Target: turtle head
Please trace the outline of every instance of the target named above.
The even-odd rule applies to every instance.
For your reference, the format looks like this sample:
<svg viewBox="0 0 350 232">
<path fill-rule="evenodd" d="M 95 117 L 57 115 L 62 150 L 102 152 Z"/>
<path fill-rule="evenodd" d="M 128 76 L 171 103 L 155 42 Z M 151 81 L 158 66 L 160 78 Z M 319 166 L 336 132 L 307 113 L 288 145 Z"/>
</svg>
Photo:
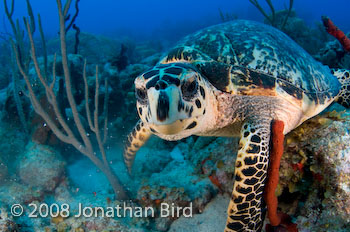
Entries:
<svg viewBox="0 0 350 232">
<path fill-rule="evenodd" d="M 206 91 L 207 82 L 195 68 L 191 64 L 181 63 L 173 63 L 169 64 L 160 64 L 142 74 L 136 78 L 135 82 L 138 114 L 145 125 L 147 125 L 153 133 L 166 140 L 177 140 L 200 132 L 206 121 L 206 108 L 209 103 L 207 99 L 209 94 Z"/>
</svg>

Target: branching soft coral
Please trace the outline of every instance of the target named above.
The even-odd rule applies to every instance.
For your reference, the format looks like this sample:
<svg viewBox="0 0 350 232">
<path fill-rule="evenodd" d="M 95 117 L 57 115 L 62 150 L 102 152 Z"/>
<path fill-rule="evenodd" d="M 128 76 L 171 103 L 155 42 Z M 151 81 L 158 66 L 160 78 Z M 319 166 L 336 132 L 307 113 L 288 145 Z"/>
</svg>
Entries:
<svg viewBox="0 0 350 232">
<path fill-rule="evenodd" d="M 269 7 L 271 11 L 271 15 L 268 15 L 263 8 L 259 3 L 258 0 L 249 0 L 261 13 L 268 21 L 272 26 L 277 27 L 276 22 L 276 12 L 273 5 L 271 0 L 265 0 Z M 289 3 L 289 8 L 287 14 L 284 19 L 282 24 L 279 29 L 283 30 L 287 22 L 292 10 L 293 6 L 294 0 L 290 0 Z"/>
</svg>

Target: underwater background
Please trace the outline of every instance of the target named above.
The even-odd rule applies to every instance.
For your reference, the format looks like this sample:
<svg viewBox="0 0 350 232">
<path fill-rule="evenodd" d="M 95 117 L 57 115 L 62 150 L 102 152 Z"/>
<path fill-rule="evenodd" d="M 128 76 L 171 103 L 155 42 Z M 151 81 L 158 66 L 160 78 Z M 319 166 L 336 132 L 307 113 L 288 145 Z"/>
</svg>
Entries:
<svg viewBox="0 0 350 232">
<path fill-rule="evenodd" d="M 201 1 L 197 0 L 159 1 L 73 0 L 65 18 L 67 54 L 71 83 L 71 92 L 76 104 L 75 110 L 66 92 L 64 61 L 60 48 L 59 18 L 56 1 L 18 0 L 11 6 L 12 0 L 1 0 L 0 11 L 0 231 L 206 231 L 223 231 L 225 227 L 227 206 L 229 202 L 233 184 L 234 165 L 238 147 L 238 138 L 224 138 L 192 136 L 179 141 L 169 142 L 154 136 L 139 150 L 130 177 L 123 161 L 123 148 L 127 140 L 127 136 L 139 119 L 137 114 L 134 81 L 137 76 L 151 68 L 183 37 L 206 27 L 238 19 L 248 19 L 268 24 L 272 24 L 251 1 L 233 0 Z M 307 121 L 286 136 L 277 191 L 280 211 L 289 215 L 300 231 L 350 231 L 350 111 L 336 102 L 319 115 Z M 336 38 L 329 34 L 322 23 L 321 16 L 328 16 L 350 39 L 349 0 L 290 1 L 272 0 L 276 15 L 273 26 L 283 31 L 318 61 L 332 68 L 350 69 L 350 52 L 345 50 Z M 156 215 L 116 215 L 109 217 L 100 213 L 96 215 L 75 217 L 81 205 L 106 209 L 110 207 L 153 208 Z M 44 80 L 54 84 L 48 87 L 49 98 L 38 76 L 35 64 L 30 57 L 30 41 L 22 19 L 29 16 L 28 26 L 33 32 L 33 43 L 36 47 L 37 64 L 42 71 Z M 191 207 L 193 216 L 177 215 L 160 216 L 160 208 L 163 202 L 173 207 Z M 30 100 L 31 93 L 25 81 L 25 74 L 31 82 L 32 90 L 46 115 L 53 120 L 49 123 L 39 115 Z M 271 9 L 265 0 L 259 0 L 259 4 L 267 14 L 271 16 Z M 57 116 L 52 101 L 56 101 L 61 116 Z M 90 119 L 86 115 L 86 105 L 90 106 Z M 70 133 L 56 134 L 70 127 Z M 13 8 L 13 14 L 7 16 L 5 3 L 10 14 Z M 18 65 L 22 65 L 24 74 L 19 70 Z M 98 81 L 99 91 L 95 90 Z M 38 13 L 41 19 L 40 27 Z"/>
</svg>

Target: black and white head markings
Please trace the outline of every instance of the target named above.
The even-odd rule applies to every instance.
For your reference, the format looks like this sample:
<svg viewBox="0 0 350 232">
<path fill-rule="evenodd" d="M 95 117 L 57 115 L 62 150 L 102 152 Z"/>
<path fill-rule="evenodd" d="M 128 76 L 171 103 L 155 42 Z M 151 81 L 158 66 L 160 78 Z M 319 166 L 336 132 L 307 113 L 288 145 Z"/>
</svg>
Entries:
<svg viewBox="0 0 350 232">
<path fill-rule="evenodd" d="M 138 114 L 143 122 L 150 128 L 151 132 L 161 137 L 171 140 L 175 140 L 189 136 L 201 130 L 200 122 L 206 114 L 206 107 L 208 103 L 206 90 L 208 83 L 195 68 L 191 64 L 183 63 L 173 63 L 169 64 L 160 64 L 140 75 L 135 81 Z"/>
</svg>

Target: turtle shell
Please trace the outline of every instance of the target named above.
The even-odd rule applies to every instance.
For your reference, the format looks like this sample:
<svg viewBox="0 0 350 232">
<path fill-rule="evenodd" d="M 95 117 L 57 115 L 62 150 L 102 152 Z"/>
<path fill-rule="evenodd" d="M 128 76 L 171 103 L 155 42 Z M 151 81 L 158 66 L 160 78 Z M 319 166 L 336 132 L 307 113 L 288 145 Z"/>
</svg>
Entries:
<svg viewBox="0 0 350 232">
<path fill-rule="evenodd" d="M 204 76 L 219 90 L 235 94 L 250 95 L 257 95 L 282 96 L 300 107 L 307 105 L 314 105 L 313 111 L 319 106 L 318 112 L 330 104 L 340 91 L 340 84 L 336 77 L 331 74 L 330 69 L 318 62 L 284 33 L 270 26 L 258 22 L 243 20 L 233 21 L 209 27 L 187 36 L 162 59 L 161 63 L 177 62 L 183 60 L 194 63 Z"/>
</svg>

